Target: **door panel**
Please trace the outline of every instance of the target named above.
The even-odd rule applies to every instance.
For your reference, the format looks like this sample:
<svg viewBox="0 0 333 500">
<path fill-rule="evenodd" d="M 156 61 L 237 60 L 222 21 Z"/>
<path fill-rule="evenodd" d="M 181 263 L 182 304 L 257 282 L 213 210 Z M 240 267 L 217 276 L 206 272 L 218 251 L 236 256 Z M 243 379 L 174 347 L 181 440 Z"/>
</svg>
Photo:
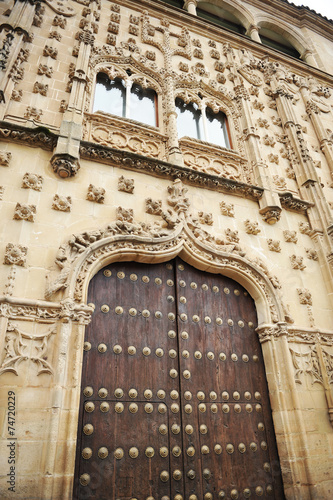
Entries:
<svg viewBox="0 0 333 500">
<path fill-rule="evenodd" d="M 272 477 L 269 465 L 278 463 L 261 349 L 255 332 L 256 318 L 254 303 L 245 290 L 232 280 L 219 275 L 210 275 L 194 269 L 177 259 L 171 263 L 155 265 L 131 263 L 115 263 L 98 272 L 90 284 L 88 301 L 96 305 L 91 324 L 86 328 L 74 493 L 74 499 L 123 500 L 193 500 L 231 498 L 262 497 L 284 499 L 279 471 Z"/>
</svg>

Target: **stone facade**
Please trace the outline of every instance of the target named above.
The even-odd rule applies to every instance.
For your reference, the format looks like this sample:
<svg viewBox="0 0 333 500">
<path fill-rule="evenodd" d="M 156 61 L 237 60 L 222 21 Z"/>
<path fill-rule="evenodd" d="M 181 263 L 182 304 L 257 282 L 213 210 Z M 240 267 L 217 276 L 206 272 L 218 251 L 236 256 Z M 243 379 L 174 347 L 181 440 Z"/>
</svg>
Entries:
<svg viewBox="0 0 333 500">
<path fill-rule="evenodd" d="M 196 15 L 200 0 L 186 0 L 182 10 L 158 0 L 110 0 L 32 1 L 1 2 L 0 65 L 0 201 L 2 209 L 0 273 L 3 291 L 0 300 L 0 358 L 1 408 L 0 495 L 2 499 L 70 500 L 72 493 L 84 331 L 94 309 L 86 300 L 89 281 L 102 266 L 119 259 L 161 263 L 178 255 L 196 268 L 227 275 L 242 284 L 255 300 L 279 454 L 287 499 L 328 499 L 333 497 L 333 216 L 333 60 L 333 24 L 308 10 L 296 8 L 284 0 L 211 1 L 239 20 L 247 35 L 241 35 L 207 22 Z M 98 72 L 122 79 L 127 86 L 136 83 L 157 92 L 158 128 L 104 113 L 93 113 L 95 83 Z M 175 98 L 226 113 L 232 148 L 228 149 L 188 137 L 178 138 Z M 300 52 L 300 60 L 260 44 L 260 29 L 267 28 L 281 35 Z M 15 453 L 14 470 L 8 462 L 11 450 Z M 16 414 L 9 413 L 15 401 Z"/>
</svg>

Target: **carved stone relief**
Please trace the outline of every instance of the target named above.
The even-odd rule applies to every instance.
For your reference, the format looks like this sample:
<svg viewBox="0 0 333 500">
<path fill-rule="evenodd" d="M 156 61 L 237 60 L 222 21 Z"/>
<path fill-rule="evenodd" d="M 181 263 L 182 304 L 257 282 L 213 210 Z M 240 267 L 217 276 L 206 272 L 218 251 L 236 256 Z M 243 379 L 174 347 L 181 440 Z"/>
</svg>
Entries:
<svg viewBox="0 0 333 500">
<path fill-rule="evenodd" d="M 48 84 L 44 84 L 36 81 L 34 84 L 33 91 L 33 93 L 38 93 L 42 95 L 43 96 L 47 96 L 48 86 Z"/>
<path fill-rule="evenodd" d="M 53 369 L 49 362 L 45 360 L 48 358 L 48 344 L 52 335 L 56 333 L 56 326 L 51 327 L 48 331 L 43 334 L 37 335 L 31 335 L 20 330 L 14 325 L 12 323 L 8 323 L 5 339 L 5 356 L 0 367 L 0 375 L 6 372 L 10 372 L 18 376 L 18 365 L 25 361 L 31 361 L 37 365 L 37 375 L 44 373 L 53 375 Z"/>
<path fill-rule="evenodd" d="M 303 270 L 307 267 L 306 266 L 303 262 L 304 258 L 301 256 L 296 256 L 294 253 L 290 258 L 291 265 L 293 269 L 302 270 Z"/>
<path fill-rule="evenodd" d="M 0 166 L 8 167 L 10 163 L 12 156 L 11 152 L 4 151 L 0 151 Z"/>
<path fill-rule="evenodd" d="M 316 250 L 311 248 L 305 248 L 305 251 L 308 259 L 311 260 L 318 261 L 318 254 Z"/>
<path fill-rule="evenodd" d="M 230 228 L 226 228 L 225 231 L 225 233 L 227 241 L 237 243 L 239 243 L 239 239 L 238 232 L 237 230 L 231 230 Z"/>
<path fill-rule="evenodd" d="M 134 213 L 133 209 L 126 209 L 120 206 L 118 206 L 116 212 L 116 216 L 117 220 L 127 222 L 132 223 L 134 219 Z"/>
<path fill-rule="evenodd" d="M 286 242 L 295 243 L 297 243 L 298 239 L 297 236 L 297 232 L 295 231 L 288 230 L 284 230 L 283 232 L 284 238 Z"/>
<path fill-rule="evenodd" d="M 248 219 L 244 221 L 244 222 L 246 233 L 256 235 L 261 232 L 261 228 L 260 230 L 259 226 L 258 222 L 254 221 L 251 221 Z"/>
<path fill-rule="evenodd" d="M 47 45 L 46 44 L 43 50 L 43 55 L 46 57 L 50 57 L 53 59 L 57 59 L 58 51 L 57 49 L 51 46 Z"/>
<path fill-rule="evenodd" d="M 32 118 L 33 120 L 40 121 L 43 113 L 42 109 L 39 109 L 35 107 L 28 106 L 24 115 L 24 116 L 26 119 L 30 119 Z"/>
<path fill-rule="evenodd" d="M 45 64 L 39 64 L 39 66 L 37 72 L 38 75 L 44 75 L 49 78 L 52 78 L 53 72 L 53 68 Z"/>
<path fill-rule="evenodd" d="M 201 211 L 199 212 L 198 213 L 198 217 L 200 224 L 213 225 L 213 217 L 212 213 L 206 213 L 202 211 Z"/>
<path fill-rule="evenodd" d="M 95 187 L 94 185 L 90 184 L 88 188 L 87 196 L 87 200 L 101 204 L 104 203 L 105 193 L 105 189 L 102 187 Z"/>
<path fill-rule="evenodd" d="M 35 205 L 30 205 L 17 203 L 16 207 L 15 208 L 14 217 L 12 217 L 16 220 L 25 220 L 30 222 L 34 222 L 35 221 L 36 207 Z"/>
<path fill-rule="evenodd" d="M 271 251 L 277 252 L 277 253 L 281 252 L 281 250 L 280 241 L 271 239 L 267 239 L 268 249 Z"/>
<path fill-rule="evenodd" d="M 134 184 L 134 179 L 132 178 L 125 178 L 124 176 L 120 176 L 118 180 L 118 191 L 127 192 L 125 193 L 133 194 L 135 185 Z"/>
<path fill-rule="evenodd" d="M 297 288 L 297 290 L 299 297 L 300 303 L 304 305 L 312 305 L 312 296 L 310 292 L 307 288 Z"/>
<path fill-rule="evenodd" d="M 5 189 L 4 186 L 0 186 L 0 199 L 2 202 L 4 193 Z"/>
<path fill-rule="evenodd" d="M 68 212 L 72 211 L 71 210 L 71 206 L 72 202 L 71 196 L 63 196 L 56 194 L 53 199 L 52 209 L 59 211 Z"/>
<path fill-rule="evenodd" d="M 308 352 L 304 353 L 299 352 L 291 348 L 290 349 L 293 364 L 295 371 L 295 381 L 300 384 L 302 383 L 301 376 L 302 374 L 306 374 L 310 376 L 312 384 L 317 382 L 323 384 L 323 380 L 317 355 L 316 346 L 314 346 Z"/>
<path fill-rule="evenodd" d="M 28 250 L 28 248 L 22 245 L 9 243 L 10 244 L 7 244 L 5 253 L 4 264 L 11 265 L 25 266 L 26 264 L 26 258 Z"/>
<path fill-rule="evenodd" d="M 151 198 L 147 198 L 145 201 L 146 209 L 146 213 L 148 213 L 154 215 L 161 216 L 162 214 L 162 200 L 154 200 Z"/>
<path fill-rule="evenodd" d="M 221 214 L 230 217 L 235 217 L 234 206 L 233 204 L 223 201 L 221 202 L 220 203 L 220 208 Z"/>
</svg>

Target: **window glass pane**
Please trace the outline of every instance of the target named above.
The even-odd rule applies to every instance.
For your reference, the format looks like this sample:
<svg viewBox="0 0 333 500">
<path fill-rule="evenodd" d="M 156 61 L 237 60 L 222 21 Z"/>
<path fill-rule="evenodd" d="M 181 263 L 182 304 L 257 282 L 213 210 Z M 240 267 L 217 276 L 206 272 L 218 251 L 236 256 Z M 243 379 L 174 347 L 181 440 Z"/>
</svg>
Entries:
<svg viewBox="0 0 333 500">
<path fill-rule="evenodd" d="M 207 140 L 209 142 L 220 146 L 230 148 L 229 144 L 227 132 L 226 127 L 225 116 L 223 112 L 214 113 L 211 108 L 207 107 L 206 109 L 207 127 L 207 131 L 208 135 Z"/>
<path fill-rule="evenodd" d="M 143 123 L 153 126 L 157 126 L 156 119 L 156 108 L 155 110 L 156 95 L 155 91 L 151 89 L 143 89 L 139 84 L 133 84 L 131 90 L 130 113 L 130 118 Z"/>
<path fill-rule="evenodd" d="M 178 116 L 177 120 L 178 130 L 178 136 L 182 137 L 186 136 L 191 137 L 198 139 L 204 140 L 204 136 L 203 132 L 202 123 L 201 111 L 195 103 L 191 103 L 187 104 L 178 97 L 176 100 L 176 111 Z"/>
<path fill-rule="evenodd" d="M 124 83 L 121 79 L 117 78 L 111 81 L 106 74 L 100 72 L 97 76 L 93 112 L 101 111 L 113 114 L 121 117 L 125 117 L 125 101 L 126 91 Z"/>
</svg>

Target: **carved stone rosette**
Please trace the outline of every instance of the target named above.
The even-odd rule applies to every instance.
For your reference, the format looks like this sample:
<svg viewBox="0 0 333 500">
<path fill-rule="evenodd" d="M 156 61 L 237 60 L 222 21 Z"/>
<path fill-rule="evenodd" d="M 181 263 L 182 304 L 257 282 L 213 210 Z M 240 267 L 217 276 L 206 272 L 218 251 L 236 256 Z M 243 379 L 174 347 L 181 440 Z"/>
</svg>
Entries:
<svg viewBox="0 0 333 500">
<path fill-rule="evenodd" d="M 67 154 L 61 154 L 57 155 L 54 155 L 51 160 L 51 164 L 54 172 L 62 178 L 66 178 L 75 176 L 80 168 L 78 159 L 71 156 Z"/>
</svg>

